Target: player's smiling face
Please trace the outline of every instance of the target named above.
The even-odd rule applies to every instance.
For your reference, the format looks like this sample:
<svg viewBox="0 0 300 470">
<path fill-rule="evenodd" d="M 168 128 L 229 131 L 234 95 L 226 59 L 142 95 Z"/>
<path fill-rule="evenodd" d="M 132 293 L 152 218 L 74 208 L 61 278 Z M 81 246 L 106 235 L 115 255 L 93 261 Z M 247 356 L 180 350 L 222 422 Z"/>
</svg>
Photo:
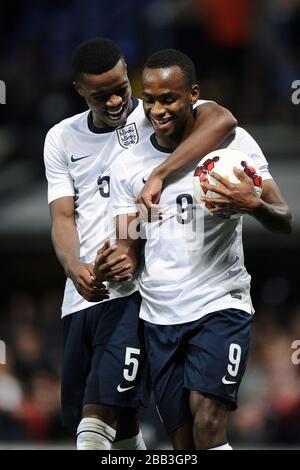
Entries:
<svg viewBox="0 0 300 470">
<path fill-rule="evenodd" d="M 199 96 L 199 88 L 196 84 L 190 89 L 187 84 L 185 77 L 179 66 L 172 66 L 172 67 L 153 69 L 149 68 L 145 68 L 142 75 L 143 101 L 145 114 L 153 126 L 159 144 L 166 147 L 176 145 L 180 142 L 188 122 L 193 119 L 192 106 L 197 100 Z"/>
<path fill-rule="evenodd" d="M 127 73 L 127 69 L 123 59 L 120 59 L 114 68 L 102 74 L 90 74 L 84 73 L 80 79 L 75 82 L 75 87 L 81 96 L 85 98 L 88 105 L 93 113 L 93 119 L 95 127 L 104 127 L 108 126 L 116 127 L 125 124 L 127 116 L 131 108 L 131 89 Z"/>
</svg>

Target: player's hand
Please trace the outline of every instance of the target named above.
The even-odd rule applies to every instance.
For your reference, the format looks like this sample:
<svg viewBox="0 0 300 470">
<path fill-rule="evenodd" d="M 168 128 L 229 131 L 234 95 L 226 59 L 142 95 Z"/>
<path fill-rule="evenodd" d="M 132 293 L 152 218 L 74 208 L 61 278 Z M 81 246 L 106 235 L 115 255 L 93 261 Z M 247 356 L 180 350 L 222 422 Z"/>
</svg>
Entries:
<svg viewBox="0 0 300 470">
<path fill-rule="evenodd" d="M 201 200 L 213 204 L 215 207 L 210 210 L 214 215 L 218 215 L 224 212 L 228 212 L 251 213 L 261 205 L 261 200 L 256 193 L 252 179 L 246 175 L 244 171 L 234 167 L 234 172 L 240 182 L 238 183 L 231 183 L 225 178 L 214 172 L 210 172 L 211 176 L 216 179 L 219 183 L 218 185 L 214 185 L 207 183 L 200 184 L 201 186 L 220 195 L 220 197 L 210 198 L 212 197 L 202 197 Z"/>
<path fill-rule="evenodd" d="M 74 284 L 79 294 L 89 302 L 97 302 L 101 301 L 105 299 L 109 299 L 109 291 L 105 285 L 101 282 L 97 280 L 93 272 L 93 264 L 82 263 L 79 261 L 73 261 L 68 271 L 68 277 L 70 277 Z"/>
<path fill-rule="evenodd" d="M 117 245 L 110 246 L 109 240 L 106 240 L 104 244 L 97 252 L 94 268 L 93 272 L 98 281 L 120 282 L 128 280 L 132 277 L 132 274 L 126 272 L 131 268 L 131 264 L 129 263 L 126 255 L 121 255 L 113 257 L 111 256 L 117 249 Z"/>
<path fill-rule="evenodd" d="M 163 210 L 159 203 L 162 189 L 163 185 L 163 179 L 156 175 L 151 174 L 148 178 L 142 190 L 136 199 L 136 203 L 139 211 L 140 219 L 144 221 L 151 222 L 162 219 L 163 214 Z"/>
</svg>

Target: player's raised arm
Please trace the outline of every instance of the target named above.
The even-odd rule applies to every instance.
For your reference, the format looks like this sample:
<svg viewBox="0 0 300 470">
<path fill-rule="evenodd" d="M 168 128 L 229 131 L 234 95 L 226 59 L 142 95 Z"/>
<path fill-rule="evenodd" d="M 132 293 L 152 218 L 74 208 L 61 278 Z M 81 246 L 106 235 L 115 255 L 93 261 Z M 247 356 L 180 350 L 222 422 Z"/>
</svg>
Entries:
<svg viewBox="0 0 300 470">
<path fill-rule="evenodd" d="M 159 202 L 160 195 L 164 182 L 170 175 L 193 162 L 197 162 L 208 153 L 219 146 L 223 141 L 237 126 L 237 122 L 230 111 L 214 102 L 209 102 L 201 104 L 197 108 L 197 116 L 193 130 L 189 137 L 184 140 L 164 162 L 154 169 L 137 199 L 137 203 L 145 205 L 147 209 L 150 209 Z"/>
</svg>

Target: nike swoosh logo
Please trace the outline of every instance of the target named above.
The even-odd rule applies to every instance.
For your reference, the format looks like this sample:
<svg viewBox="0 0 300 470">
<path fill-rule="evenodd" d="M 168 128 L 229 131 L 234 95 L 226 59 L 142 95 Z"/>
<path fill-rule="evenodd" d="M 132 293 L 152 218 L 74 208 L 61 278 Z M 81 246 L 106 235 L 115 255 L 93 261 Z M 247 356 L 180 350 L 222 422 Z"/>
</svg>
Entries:
<svg viewBox="0 0 300 470">
<path fill-rule="evenodd" d="M 147 179 L 143 177 L 142 180 L 143 183 L 145 184 L 147 181 Z"/>
<path fill-rule="evenodd" d="M 136 386 L 133 386 L 125 388 L 121 387 L 120 383 L 117 388 L 117 391 L 121 393 L 129 390 L 135 387 Z"/>
<path fill-rule="evenodd" d="M 227 384 L 235 384 L 238 382 L 234 381 L 230 381 L 226 380 L 226 376 L 225 375 L 222 379 L 222 383 L 226 385 Z"/>
<path fill-rule="evenodd" d="M 93 155 L 91 154 L 88 155 L 76 158 L 75 158 L 73 154 L 71 157 L 71 161 L 74 162 L 87 158 Z"/>
</svg>

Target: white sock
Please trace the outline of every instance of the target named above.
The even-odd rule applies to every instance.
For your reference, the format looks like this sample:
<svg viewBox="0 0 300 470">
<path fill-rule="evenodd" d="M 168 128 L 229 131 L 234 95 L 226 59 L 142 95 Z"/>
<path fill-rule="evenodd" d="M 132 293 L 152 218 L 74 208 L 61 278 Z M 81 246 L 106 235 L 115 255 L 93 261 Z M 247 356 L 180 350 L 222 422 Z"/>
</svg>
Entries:
<svg viewBox="0 0 300 470">
<path fill-rule="evenodd" d="M 233 450 L 231 446 L 227 443 L 226 443 L 219 445 L 205 450 Z"/>
<path fill-rule="evenodd" d="M 111 450 L 146 450 L 146 446 L 142 436 L 141 430 L 140 432 L 136 435 L 130 438 L 114 442 L 112 445 Z"/>
<path fill-rule="evenodd" d="M 95 418 L 83 418 L 80 422 L 77 431 L 77 450 L 110 450 L 116 435 L 116 431 L 105 423 L 99 419 Z"/>
</svg>

